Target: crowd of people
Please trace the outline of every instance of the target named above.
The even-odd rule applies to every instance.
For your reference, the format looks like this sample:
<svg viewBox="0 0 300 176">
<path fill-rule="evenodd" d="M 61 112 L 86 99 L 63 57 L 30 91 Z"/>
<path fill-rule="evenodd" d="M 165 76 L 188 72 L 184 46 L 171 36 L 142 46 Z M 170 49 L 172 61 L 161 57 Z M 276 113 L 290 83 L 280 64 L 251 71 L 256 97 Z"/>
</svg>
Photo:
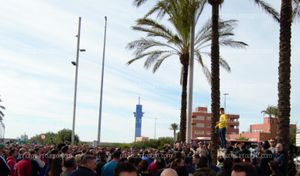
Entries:
<svg viewBox="0 0 300 176">
<path fill-rule="evenodd" d="M 20 145 L 14 144 L 4 145 L 0 144 L 0 175 L 3 176 L 191 176 L 189 175 L 198 176 L 235 176 L 239 175 L 254 176 L 295 176 L 297 171 L 294 163 L 292 157 L 283 151 L 283 147 L 281 143 L 275 144 L 274 141 L 266 141 L 258 144 L 255 148 L 248 146 L 244 143 L 227 144 L 226 150 L 219 150 L 218 158 L 216 164 L 212 161 L 209 143 L 202 142 L 190 144 L 177 143 L 173 145 L 167 145 L 161 150 L 151 148 L 145 149 L 139 149 L 129 148 L 125 149 L 102 147 L 92 147 L 88 145 L 70 145 L 64 144 L 56 145 Z"/>
</svg>

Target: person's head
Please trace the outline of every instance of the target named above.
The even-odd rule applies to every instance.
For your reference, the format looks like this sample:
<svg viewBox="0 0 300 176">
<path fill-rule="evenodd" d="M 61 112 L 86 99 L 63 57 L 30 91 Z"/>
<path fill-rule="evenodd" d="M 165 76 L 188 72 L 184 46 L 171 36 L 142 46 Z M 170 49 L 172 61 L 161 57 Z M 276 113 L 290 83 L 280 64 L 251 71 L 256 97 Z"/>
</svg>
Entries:
<svg viewBox="0 0 300 176">
<path fill-rule="evenodd" d="M 275 148 L 276 153 L 279 153 L 283 151 L 283 147 L 282 143 L 278 143 Z"/>
<path fill-rule="evenodd" d="M 220 108 L 220 114 L 224 114 L 225 112 L 224 108 Z"/>
<path fill-rule="evenodd" d="M 270 145 L 273 147 L 277 146 L 276 145 L 275 138 L 274 140 L 273 138 L 269 140 Z"/>
<path fill-rule="evenodd" d="M 164 169 L 160 176 L 178 176 L 177 172 L 173 169 L 169 168 L 165 169 Z"/>
<path fill-rule="evenodd" d="M 1 155 L 4 151 L 5 146 L 2 144 L 0 144 L 0 153 Z"/>
<path fill-rule="evenodd" d="M 224 157 L 222 156 L 218 156 L 217 159 L 219 163 L 223 163 L 224 161 Z"/>
<path fill-rule="evenodd" d="M 208 167 L 208 158 L 205 156 L 200 156 L 199 158 L 198 167 L 201 168 Z"/>
<path fill-rule="evenodd" d="M 155 163 L 157 167 L 157 169 L 163 169 L 164 168 L 166 164 L 165 165 L 165 160 L 162 158 L 156 158 L 155 161 Z"/>
<path fill-rule="evenodd" d="M 115 160 L 120 160 L 121 154 L 121 152 L 119 151 L 114 151 L 112 154 L 112 159 Z"/>
<path fill-rule="evenodd" d="M 13 149 L 9 150 L 9 156 L 11 156 L 15 158 L 17 157 L 18 153 L 16 149 Z"/>
<path fill-rule="evenodd" d="M 148 167 L 148 164 L 146 160 L 141 160 L 138 165 L 137 168 L 139 172 L 143 171 L 147 171 Z"/>
<path fill-rule="evenodd" d="M 91 170 L 95 170 L 97 165 L 96 164 L 96 158 L 92 155 L 91 155 L 86 154 L 82 156 L 81 161 L 81 166 L 88 168 Z"/>
<path fill-rule="evenodd" d="M 66 160 L 64 162 L 64 167 L 68 170 L 75 170 L 77 166 L 77 165 L 76 161 L 74 157 L 69 157 L 71 158 L 66 158 Z"/>
<path fill-rule="evenodd" d="M 172 169 L 176 169 L 180 167 L 184 166 L 184 160 L 180 158 L 175 159 L 172 163 L 171 166 Z"/>
<path fill-rule="evenodd" d="M 61 152 L 65 154 L 68 153 L 69 147 L 68 146 L 64 146 L 61 148 Z"/>
<path fill-rule="evenodd" d="M 262 145 L 263 150 L 265 151 L 269 149 L 270 147 L 270 143 L 268 141 L 264 141 Z"/>
<path fill-rule="evenodd" d="M 199 157 L 199 153 L 198 155 L 197 153 L 193 155 L 193 159 L 192 162 L 193 164 L 198 165 L 200 156 Z"/>
<path fill-rule="evenodd" d="M 137 171 L 136 169 L 132 164 L 128 163 L 118 163 L 115 169 L 115 176 L 137 176 Z"/>
<path fill-rule="evenodd" d="M 248 163 L 237 163 L 239 164 L 235 164 L 232 169 L 231 176 L 257 176 L 257 173 L 254 166 Z"/>
</svg>

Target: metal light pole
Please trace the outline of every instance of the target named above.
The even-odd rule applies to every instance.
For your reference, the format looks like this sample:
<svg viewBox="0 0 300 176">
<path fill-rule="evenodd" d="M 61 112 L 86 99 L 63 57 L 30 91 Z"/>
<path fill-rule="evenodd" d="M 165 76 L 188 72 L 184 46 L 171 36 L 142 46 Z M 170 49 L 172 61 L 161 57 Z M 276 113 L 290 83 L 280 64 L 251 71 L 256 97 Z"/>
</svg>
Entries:
<svg viewBox="0 0 300 176">
<path fill-rule="evenodd" d="M 105 17 L 105 22 L 104 39 L 103 50 L 102 67 L 101 82 L 100 95 L 100 99 L 99 112 L 98 129 L 97 139 L 97 143 L 98 147 L 100 145 L 101 129 L 102 110 L 102 106 L 103 90 L 103 86 L 104 74 L 105 58 L 105 54 L 106 40 L 106 36 L 107 22 L 107 18 L 105 15 L 104 19 Z"/>
<path fill-rule="evenodd" d="M 79 60 L 79 52 L 83 52 L 86 50 L 84 49 L 80 49 L 80 38 L 81 22 L 81 17 L 79 17 L 78 32 L 77 36 L 76 34 L 77 39 L 77 43 L 76 58 L 76 62 L 72 61 L 71 63 L 76 67 L 75 76 L 75 85 L 74 96 L 73 113 L 73 117 L 72 130 L 71 143 L 74 144 L 75 136 L 75 123 L 76 111 L 77 95 L 77 90 L 78 76 Z"/>
<path fill-rule="evenodd" d="M 158 118 L 155 117 L 154 120 L 155 120 L 154 129 L 154 139 L 156 139 L 156 122 Z"/>
<path fill-rule="evenodd" d="M 223 94 L 224 96 L 224 110 L 226 113 L 226 96 L 230 94 L 229 93 L 225 93 Z"/>
<path fill-rule="evenodd" d="M 191 143 L 191 133 L 192 129 L 191 127 L 192 119 L 192 115 L 193 97 L 193 82 L 194 64 L 194 44 L 195 26 L 195 22 L 194 15 L 192 15 L 191 18 L 192 21 L 190 31 L 190 46 L 189 65 L 189 70 L 188 77 L 189 75 L 188 86 L 188 93 L 187 116 L 187 126 L 186 139 L 186 143 Z"/>
</svg>

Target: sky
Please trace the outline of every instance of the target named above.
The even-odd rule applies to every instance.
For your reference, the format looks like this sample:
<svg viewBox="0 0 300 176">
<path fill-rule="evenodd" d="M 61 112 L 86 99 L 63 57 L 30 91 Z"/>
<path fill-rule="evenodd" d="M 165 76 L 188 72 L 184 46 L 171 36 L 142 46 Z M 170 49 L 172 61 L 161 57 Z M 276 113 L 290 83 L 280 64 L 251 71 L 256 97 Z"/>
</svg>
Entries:
<svg viewBox="0 0 300 176">
<path fill-rule="evenodd" d="M 151 6 L 150 2 L 140 8 L 133 7 L 132 0 L 31 0 L 9 0 L 2 4 L 0 14 L 0 92 L 2 103 L 6 108 L 4 122 L 6 126 L 5 138 L 14 138 L 26 133 L 29 137 L 42 133 L 51 131 L 55 132 L 64 128 L 72 128 L 73 97 L 74 93 L 75 67 L 70 63 L 76 58 L 76 37 L 78 25 L 78 17 L 82 16 L 81 37 L 81 47 L 87 50 L 80 54 L 78 84 L 77 110 L 75 131 L 83 141 L 91 141 L 96 140 L 98 119 L 103 40 L 104 40 L 104 16 L 108 17 L 103 103 L 103 111 L 101 141 L 108 142 L 132 142 L 134 138 L 134 119 L 133 114 L 140 95 L 144 113 L 142 135 L 153 138 L 156 117 L 156 137 L 167 136 L 172 136 L 172 132 L 169 128 L 171 123 L 179 123 L 181 86 L 180 85 L 180 64 L 177 57 L 173 57 L 166 61 L 154 75 L 151 70 L 144 69 L 142 60 L 129 66 L 125 63 L 133 57 L 132 52 L 125 48 L 128 43 L 144 35 L 131 29 L 137 19 L 143 16 Z M 276 105 L 277 101 L 279 25 L 250 0 L 227 0 L 222 6 L 220 13 L 222 20 L 235 19 L 239 21 L 235 29 L 235 39 L 246 42 L 249 46 L 245 49 L 220 48 L 221 56 L 231 65 L 232 73 L 221 71 L 221 93 L 230 93 L 227 97 L 227 113 L 240 114 L 240 131 L 247 131 L 251 123 L 259 123 L 263 121 L 263 116 L 260 112 L 269 105 Z M 292 49 L 292 68 L 291 123 L 300 123 L 300 102 L 299 98 L 300 80 L 300 60 L 296 57 L 300 55 L 299 46 L 300 30 L 299 20 L 293 24 Z M 210 108 L 210 87 L 199 66 L 195 65 L 193 107 L 202 106 Z M 210 18 L 211 6 L 206 6 L 197 26 L 196 30 Z M 278 10 L 280 5 L 280 0 L 270 0 Z M 205 58 L 204 62 L 209 66 L 209 58 Z M 220 103 L 223 107 L 224 98 L 222 95 Z"/>
</svg>

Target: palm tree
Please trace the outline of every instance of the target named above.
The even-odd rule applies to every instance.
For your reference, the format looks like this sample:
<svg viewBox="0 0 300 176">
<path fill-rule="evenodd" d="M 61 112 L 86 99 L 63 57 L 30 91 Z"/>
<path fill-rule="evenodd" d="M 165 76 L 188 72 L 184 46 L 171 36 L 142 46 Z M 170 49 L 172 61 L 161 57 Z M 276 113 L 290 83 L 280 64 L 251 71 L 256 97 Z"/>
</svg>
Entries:
<svg viewBox="0 0 300 176">
<path fill-rule="evenodd" d="M 285 151 L 287 151 L 289 144 L 289 139 L 285 136 L 289 136 L 290 111 L 290 107 L 291 77 L 290 79 L 291 71 L 291 35 L 292 33 L 291 28 L 292 22 L 296 19 L 294 18 L 300 17 L 300 0 L 281 0 L 281 7 L 280 16 L 278 12 L 271 14 L 274 16 L 277 14 L 278 21 L 280 25 L 280 36 L 279 63 L 278 72 L 279 76 L 278 87 L 278 127 L 277 140 L 283 144 Z M 271 12 L 263 8 L 269 13 Z"/>
<path fill-rule="evenodd" d="M 269 116 L 270 118 L 274 117 L 277 118 L 278 116 L 278 110 L 277 106 L 274 106 L 270 105 L 264 110 L 260 112 L 262 113 Z"/>
<path fill-rule="evenodd" d="M 211 109 L 212 113 L 211 122 L 211 132 L 212 150 L 211 148 L 213 162 L 216 163 L 217 159 L 217 151 L 219 146 L 219 142 L 218 135 L 215 131 L 216 122 L 218 121 L 220 114 L 219 115 L 220 103 L 220 67 L 219 62 L 220 58 L 219 45 L 219 36 L 219 8 L 223 1 L 224 0 L 209 0 L 208 2 L 211 4 L 212 8 L 212 24 L 211 45 L 211 80 L 212 84 L 211 89 Z"/>
<path fill-rule="evenodd" d="M 178 129 L 178 124 L 174 123 L 172 123 L 170 127 L 170 131 L 171 129 L 173 131 L 174 141 L 175 143 L 176 139 L 176 132 Z"/>
<path fill-rule="evenodd" d="M 187 94 L 187 84 L 189 60 L 190 34 L 190 21 L 188 15 L 183 15 L 188 13 L 188 9 L 186 4 L 182 4 L 183 2 L 174 1 L 172 4 L 163 10 L 169 17 L 170 24 L 174 29 L 167 27 L 159 22 L 148 17 L 142 18 L 137 20 L 137 24 L 132 28 L 135 30 L 146 33 L 147 37 L 142 38 L 129 43 L 127 47 L 130 49 L 135 50 L 134 52 L 135 58 L 131 59 L 127 64 L 131 64 L 134 62 L 143 58 L 146 58 L 144 66 L 148 70 L 152 65 L 154 74 L 164 61 L 168 58 L 173 58 L 170 56 L 178 56 L 182 67 L 181 76 L 181 83 L 182 87 L 181 102 L 180 127 L 180 133 L 185 134 L 186 129 L 186 116 Z M 195 39 L 195 53 L 196 59 L 202 67 L 203 71 L 210 81 L 210 74 L 209 70 L 205 65 L 203 61 L 203 55 L 207 55 L 210 56 L 210 52 L 204 52 L 204 49 L 210 46 L 211 34 L 211 23 L 207 22 L 198 32 Z M 220 21 L 220 35 L 222 39 L 220 42 L 221 45 L 226 46 L 242 48 L 248 45 L 240 41 L 236 41 L 232 39 L 234 26 L 237 22 L 234 20 Z M 226 61 L 220 58 L 220 64 L 225 70 L 230 71 L 230 67 Z M 181 136 L 181 141 L 185 141 L 185 135 Z"/>
<path fill-rule="evenodd" d="M 289 143 L 289 138 L 286 136 L 289 136 L 290 112 L 290 103 L 291 81 L 290 77 L 291 73 L 291 28 L 293 15 L 292 4 L 292 0 L 283 0 L 281 1 L 280 24 L 280 42 L 279 47 L 280 45 L 279 56 L 279 71 L 278 94 L 278 127 L 277 140 L 283 144 L 285 151 L 289 150 L 288 149 Z"/>
</svg>

